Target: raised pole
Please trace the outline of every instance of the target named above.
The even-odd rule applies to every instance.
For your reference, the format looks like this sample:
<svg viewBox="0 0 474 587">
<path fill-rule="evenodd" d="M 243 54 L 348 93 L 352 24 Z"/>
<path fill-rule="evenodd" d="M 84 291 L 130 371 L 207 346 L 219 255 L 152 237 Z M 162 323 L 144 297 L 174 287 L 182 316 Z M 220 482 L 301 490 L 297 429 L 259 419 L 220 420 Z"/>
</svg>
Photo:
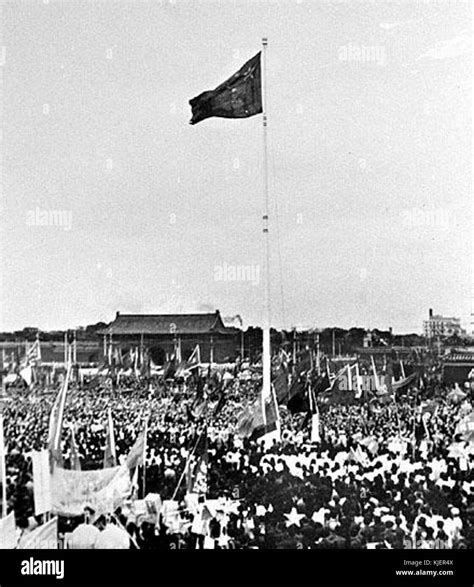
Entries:
<svg viewBox="0 0 474 587">
<path fill-rule="evenodd" d="M 268 177 L 268 158 L 267 135 L 267 107 L 266 84 L 266 53 L 268 41 L 267 38 L 262 38 L 262 108 L 263 114 L 262 118 L 263 128 L 263 208 L 262 225 L 264 241 L 264 307 L 263 324 L 262 357 L 263 380 L 262 385 L 262 411 L 264 424 L 266 425 L 266 416 L 265 403 L 267 399 L 271 398 L 271 363 L 270 328 L 270 271 L 269 248 L 269 200 Z"/>
</svg>

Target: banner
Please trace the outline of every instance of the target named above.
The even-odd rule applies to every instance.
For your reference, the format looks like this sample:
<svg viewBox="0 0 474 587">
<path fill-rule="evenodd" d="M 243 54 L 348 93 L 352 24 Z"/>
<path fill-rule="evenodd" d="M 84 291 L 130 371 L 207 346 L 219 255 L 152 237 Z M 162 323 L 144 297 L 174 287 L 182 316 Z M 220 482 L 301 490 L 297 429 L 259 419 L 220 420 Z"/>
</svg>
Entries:
<svg viewBox="0 0 474 587">
<path fill-rule="evenodd" d="M 320 436 L 319 424 L 320 426 L 319 417 L 319 413 L 316 413 L 312 415 L 311 436 L 311 442 L 320 442 L 321 439 Z"/>
<path fill-rule="evenodd" d="M 33 478 L 35 515 L 39 515 L 51 510 L 52 505 L 51 496 L 50 474 L 49 455 L 48 450 L 45 449 L 40 451 L 32 451 Z"/>
<path fill-rule="evenodd" d="M 0 519 L 0 549 L 12 549 L 16 548 L 17 542 L 15 516 L 13 511 L 5 517 Z"/>
<path fill-rule="evenodd" d="M 92 508 L 97 515 L 111 512 L 121 505 L 124 500 L 131 492 L 131 482 L 128 468 L 125 465 L 98 470 L 84 471 L 67 470 L 56 466 L 51 477 L 52 510 L 60 515 L 69 516 L 82 515 L 86 506 Z"/>
<path fill-rule="evenodd" d="M 32 531 L 21 537 L 18 547 L 20 549 L 30 549 L 34 550 L 41 549 L 58 549 L 58 518 L 55 517 Z"/>
</svg>

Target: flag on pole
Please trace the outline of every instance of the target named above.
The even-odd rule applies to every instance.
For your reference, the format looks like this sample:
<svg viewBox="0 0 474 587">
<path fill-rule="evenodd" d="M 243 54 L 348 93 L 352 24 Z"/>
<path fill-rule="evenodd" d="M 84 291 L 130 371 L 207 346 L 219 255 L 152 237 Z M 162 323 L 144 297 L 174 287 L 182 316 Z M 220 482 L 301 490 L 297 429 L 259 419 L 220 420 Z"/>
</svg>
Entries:
<svg viewBox="0 0 474 587">
<path fill-rule="evenodd" d="M 108 418 L 106 430 L 106 442 L 104 454 L 104 468 L 113 467 L 117 466 L 117 460 L 115 442 L 114 429 L 112 415 L 110 407 L 108 410 Z"/>
<path fill-rule="evenodd" d="M 52 462 L 62 466 L 62 456 L 60 443 L 64 410 L 71 368 L 72 367 L 68 366 L 65 378 L 53 405 L 50 415 L 48 441 L 48 447 L 52 458 Z"/>
<path fill-rule="evenodd" d="M 147 427 L 146 423 L 144 428 L 138 436 L 134 444 L 130 450 L 126 460 L 127 468 L 132 469 L 145 464 L 146 445 Z"/>
<path fill-rule="evenodd" d="M 248 61 L 233 75 L 213 90 L 204 92 L 189 101 L 192 111 L 192 117 L 189 123 L 193 125 L 209 117 L 238 118 L 245 118 L 253 116 L 262 112 L 261 52 L 259 52 Z"/>
<path fill-rule="evenodd" d="M 196 454 L 198 458 L 196 463 L 192 464 L 189 461 L 186 472 L 186 481 L 187 493 L 194 493 L 204 495 L 207 493 L 207 482 L 208 460 L 208 451 L 207 434 L 205 434 L 202 442 L 198 443 L 195 454 Z"/>
<path fill-rule="evenodd" d="M 70 467 L 72 470 L 81 471 L 80 457 L 79 455 L 78 448 L 76 443 L 75 438 L 74 426 L 71 426 L 70 449 Z"/>
<path fill-rule="evenodd" d="M 257 439 L 269 433 L 277 430 L 279 417 L 275 402 L 272 394 L 264 403 L 265 414 L 266 418 L 264 420 L 262 401 L 262 392 L 250 406 L 245 407 L 241 414 L 237 426 L 237 434 L 242 438 L 246 438 Z"/>
</svg>

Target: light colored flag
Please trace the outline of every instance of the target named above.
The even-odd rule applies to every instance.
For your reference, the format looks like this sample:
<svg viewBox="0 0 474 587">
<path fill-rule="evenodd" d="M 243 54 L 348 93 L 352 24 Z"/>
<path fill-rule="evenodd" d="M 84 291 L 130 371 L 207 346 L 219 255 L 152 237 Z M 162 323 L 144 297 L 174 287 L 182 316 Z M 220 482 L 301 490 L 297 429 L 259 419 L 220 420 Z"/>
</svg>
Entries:
<svg viewBox="0 0 474 587">
<path fill-rule="evenodd" d="M 372 354 L 371 356 L 371 362 L 373 373 L 375 383 L 376 391 L 380 391 L 380 384 L 376 369 L 374 359 Z"/>
<path fill-rule="evenodd" d="M 53 405 L 50 415 L 48 441 L 48 447 L 53 457 L 56 462 L 61 462 L 61 452 L 60 441 L 62 429 L 62 423 L 67 392 L 71 371 L 71 367 L 69 363 L 63 383 Z"/>
<path fill-rule="evenodd" d="M 75 440 L 75 436 L 74 425 L 71 426 L 70 449 L 70 468 L 74 470 L 80 471 L 81 469 L 80 457 L 77 445 Z"/>
<path fill-rule="evenodd" d="M 39 515 L 51 510 L 52 504 L 50 479 L 49 456 L 47 448 L 40 451 L 32 451 L 33 478 L 34 498 L 35 515 Z"/>
<path fill-rule="evenodd" d="M 25 535 L 21 537 L 18 547 L 20 549 L 29 549 L 33 550 L 42 549 L 58 549 L 58 517 L 53 517 L 52 519 Z"/>
<path fill-rule="evenodd" d="M 362 391 L 361 378 L 359 368 L 359 364 L 358 361 L 355 365 L 356 377 L 356 387 L 357 387 L 355 395 L 356 398 L 360 398 L 362 395 Z"/>
<path fill-rule="evenodd" d="M 114 429 L 111 409 L 109 407 L 108 412 L 108 419 L 106 431 L 106 444 L 104 454 L 104 468 L 116 466 L 117 462 L 116 450 L 114 433 Z"/>
<path fill-rule="evenodd" d="M 12 549 L 16 548 L 18 542 L 16 529 L 15 518 L 14 512 L 12 510 L 7 516 L 0 519 L 0 549 Z"/>
<path fill-rule="evenodd" d="M 319 412 L 317 412 L 312 415 L 311 442 L 320 442 L 320 435 L 319 424 L 320 426 Z"/>
<path fill-rule="evenodd" d="M 33 380 L 33 370 L 31 365 L 27 365 L 20 370 L 20 375 L 27 384 L 29 388 L 30 387 Z"/>
<path fill-rule="evenodd" d="M 146 449 L 147 425 L 146 423 L 145 426 L 141 433 L 138 435 L 136 440 L 134 444 L 130 450 L 126 460 L 127 468 L 132 469 L 145 463 Z"/>
</svg>

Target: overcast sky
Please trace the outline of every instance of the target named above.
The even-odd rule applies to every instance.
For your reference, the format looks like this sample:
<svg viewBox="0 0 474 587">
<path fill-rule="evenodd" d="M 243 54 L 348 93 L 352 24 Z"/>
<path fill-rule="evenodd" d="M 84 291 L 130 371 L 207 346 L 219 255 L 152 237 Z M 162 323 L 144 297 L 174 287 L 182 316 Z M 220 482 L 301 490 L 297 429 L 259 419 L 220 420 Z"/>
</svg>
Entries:
<svg viewBox="0 0 474 587">
<path fill-rule="evenodd" d="M 243 1 L 82 1 L 30 0 L 3 3 L 3 167 L 1 211 L 1 330 L 38 326 L 43 329 L 64 328 L 113 319 L 116 311 L 154 313 L 220 310 L 223 315 L 241 314 L 245 324 L 260 322 L 262 314 L 262 115 L 242 120 L 210 119 L 190 127 L 189 99 L 221 83 L 261 48 L 261 36 L 268 36 L 268 89 L 272 321 L 275 326 L 393 327 L 395 332 L 419 331 L 428 310 L 461 317 L 468 325 L 472 289 L 471 103 L 470 2 Z M 247 274 L 232 282 L 232 269 L 247 266 Z"/>
</svg>

